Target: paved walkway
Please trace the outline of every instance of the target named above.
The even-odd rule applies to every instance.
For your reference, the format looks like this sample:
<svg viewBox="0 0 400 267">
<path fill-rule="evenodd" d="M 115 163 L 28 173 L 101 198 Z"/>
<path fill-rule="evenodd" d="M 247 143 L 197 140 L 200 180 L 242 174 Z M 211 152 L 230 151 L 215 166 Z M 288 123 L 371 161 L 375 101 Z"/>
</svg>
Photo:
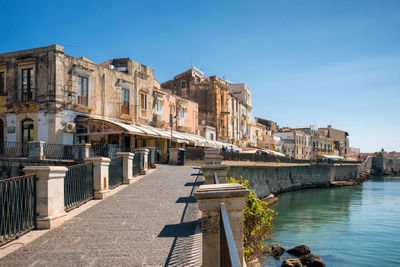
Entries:
<svg viewBox="0 0 400 267">
<path fill-rule="evenodd" d="M 188 167 L 182 167 L 163 165 L 157 165 L 157 170 L 135 183 L 78 215 L 57 228 L 47 233 L 11 254 L 0 259 L 0 266 L 150 266 L 201 266 L 201 236 L 199 224 L 200 213 L 192 194 L 203 178 L 197 176 L 198 170 Z"/>
</svg>

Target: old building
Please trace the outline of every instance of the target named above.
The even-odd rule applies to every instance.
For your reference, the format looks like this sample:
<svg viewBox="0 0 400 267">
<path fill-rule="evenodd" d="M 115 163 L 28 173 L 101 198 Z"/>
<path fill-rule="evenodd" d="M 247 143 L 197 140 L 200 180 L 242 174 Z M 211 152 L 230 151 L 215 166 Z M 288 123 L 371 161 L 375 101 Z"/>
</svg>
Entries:
<svg viewBox="0 0 400 267">
<path fill-rule="evenodd" d="M 312 154 L 311 143 L 311 138 L 310 134 L 297 130 L 293 128 L 285 128 L 281 131 L 273 134 L 281 139 L 281 151 L 285 154 L 297 159 L 310 159 Z"/>
<path fill-rule="evenodd" d="M 348 136 L 349 136 L 348 132 L 332 128 L 332 126 L 328 124 L 327 128 L 321 128 L 317 130 L 320 134 L 325 136 L 329 138 L 333 138 L 334 142 L 335 150 L 339 150 L 339 155 L 344 156 L 346 156 L 349 152 L 349 140 Z"/>
<path fill-rule="evenodd" d="M 204 126 L 209 126 L 216 129 L 216 138 L 222 142 L 237 143 L 236 139 L 238 135 L 237 130 L 239 126 L 239 111 L 238 101 L 234 94 L 229 91 L 230 82 L 225 79 L 222 79 L 216 76 L 205 77 L 203 72 L 194 67 L 182 73 L 175 76 L 172 80 L 162 83 L 161 87 L 169 90 L 174 94 L 198 103 L 198 107 L 199 111 L 198 116 L 199 125 L 201 125 L 201 130 L 208 129 Z"/>
<path fill-rule="evenodd" d="M 165 90 L 155 87 L 154 70 L 144 65 L 127 58 L 109 60 L 99 65 L 85 58 L 76 58 L 64 53 L 64 48 L 58 45 L 50 46 L 0 54 L 0 121 L 2 141 L 15 142 L 43 141 L 47 143 L 71 145 L 78 143 L 89 143 L 93 145 L 113 145 L 121 147 L 132 147 L 155 146 L 166 143 L 169 138 L 175 146 L 194 145 L 221 147 L 223 144 L 208 142 L 195 135 L 198 131 L 198 108 L 196 103 L 170 94 Z M 173 137 L 168 131 L 169 125 L 169 110 L 172 102 L 175 106 Z"/>
</svg>

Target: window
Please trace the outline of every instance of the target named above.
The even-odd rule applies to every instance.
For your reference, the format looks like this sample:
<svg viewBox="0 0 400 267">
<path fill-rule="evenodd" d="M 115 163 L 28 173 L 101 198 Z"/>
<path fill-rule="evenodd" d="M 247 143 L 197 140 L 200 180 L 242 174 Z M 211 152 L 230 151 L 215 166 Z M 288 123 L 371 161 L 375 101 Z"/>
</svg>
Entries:
<svg viewBox="0 0 400 267">
<path fill-rule="evenodd" d="M 210 139 L 213 140 L 214 140 L 214 134 L 212 133 L 210 133 Z"/>
<path fill-rule="evenodd" d="M 33 100 L 33 74 L 32 76 L 33 69 L 31 68 L 27 69 L 22 69 L 21 72 L 21 76 L 22 87 L 21 85 L 22 91 L 22 100 L 24 101 Z"/>
<path fill-rule="evenodd" d="M 162 102 L 161 101 L 157 101 L 156 104 L 156 113 L 161 113 L 162 111 Z"/>
<path fill-rule="evenodd" d="M 185 117 L 185 113 L 183 108 L 181 108 L 179 112 L 179 118 L 183 118 L 182 119 Z"/>
<path fill-rule="evenodd" d="M 147 109 L 147 95 L 142 93 L 141 96 L 141 108 L 143 109 Z"/>
<path fill-rule="evenodd" d="M 223 109 L 224 97 L 225 96 L 221 95 L 221 109 Z"/>
<path fill-rule="evenodd" d="M 29 142 L 30 141 L 34 141 L 34 124 L 33 120 L 29 119 L 24 119 L 26 120 L 22 121 L 22 142 L 25 143 Z"/>
<path fill-rule="evenodd" d="M 78 104 L 87 106 L 88 104 L 88 78 L 86 77 L 78 76 L 77 78 L 78 83 L 77 90 L 78 99 Z"/>
<path fill-rule="evenodd" d="M 125 114 L 129 114 L 129 90 L 124 88 L 122 88 L 121 93 L 121 103 L 122 101 L 121 108 L 121 113 Z"/>
<path fill-rule="evenodd" d="M 5 93 L 5 74 L 4 72 L 0 72 L 0 93 Z"/>
<path fill-rule="evenodd" d="M 186 81 L 182 81 L 181 83 L 181 87 L 182 89 L 186 88 Z"/>
</svg>

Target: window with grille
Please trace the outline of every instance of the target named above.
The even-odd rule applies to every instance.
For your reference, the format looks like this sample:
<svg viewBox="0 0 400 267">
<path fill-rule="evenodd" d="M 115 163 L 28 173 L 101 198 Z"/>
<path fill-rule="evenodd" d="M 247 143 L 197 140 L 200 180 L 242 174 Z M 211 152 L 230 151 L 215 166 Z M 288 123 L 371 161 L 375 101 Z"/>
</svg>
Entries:
<svg viewBox="0 0 400 267">
<path fill-rule="evenodd" d="M 121 93 L 121 103 L 122 101 L 121 108 L 121 112 L 124 114 L 129 114 L 129 90 L 124 88 L 122 88 Z"/>
<path fill-rule="evenodd" d="M 33 84 L 33 69 L 31 68 L 27 69 L 22 69 L 21 72 L 21 76 L 22 100 L 24 101 L 33 100 L 34 95 L 33 94 L 33 89 L 34 91 Z"/>
<path fill-rule="evenodd" d="M 78 76 L 77 79 L 77 98 L 78 104 L 86 106 L 88 106 L 88 78 L 86 77 Z"/>
</svg>

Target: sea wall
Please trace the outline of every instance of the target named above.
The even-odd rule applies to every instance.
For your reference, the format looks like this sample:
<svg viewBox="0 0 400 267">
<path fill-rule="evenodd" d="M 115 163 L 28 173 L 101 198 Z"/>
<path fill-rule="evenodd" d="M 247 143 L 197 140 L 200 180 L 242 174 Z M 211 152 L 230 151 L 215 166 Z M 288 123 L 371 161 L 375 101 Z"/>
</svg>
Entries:
<svg viewBox="0 0 400 267">
<path fill-rule="evenodd" d="M 383 155 L 380 155 L 372 157 L 372 162 L 370 172 L 370 174 L 375 175 L 382 175 L 388 173 L 400 173 L 400 159 L 398 158 L 390 158 Z"/>
<path fill-rule="evenodd" d="M 249 181 L 250 187 L 255 190 L 256 194 L 260 198 L 266 197 L 270 194 L 275 194 L 298 189 L 322 187 L 328 187 L 332 181 L 344 181 L 357 178 L 359 173 L 359 164 L 334 165 L 332 164 L 320 164 L 308 165 L 282 166 L 230 166 L 228 176 L 237 178 L 241 176 Z"/>
</svg>

